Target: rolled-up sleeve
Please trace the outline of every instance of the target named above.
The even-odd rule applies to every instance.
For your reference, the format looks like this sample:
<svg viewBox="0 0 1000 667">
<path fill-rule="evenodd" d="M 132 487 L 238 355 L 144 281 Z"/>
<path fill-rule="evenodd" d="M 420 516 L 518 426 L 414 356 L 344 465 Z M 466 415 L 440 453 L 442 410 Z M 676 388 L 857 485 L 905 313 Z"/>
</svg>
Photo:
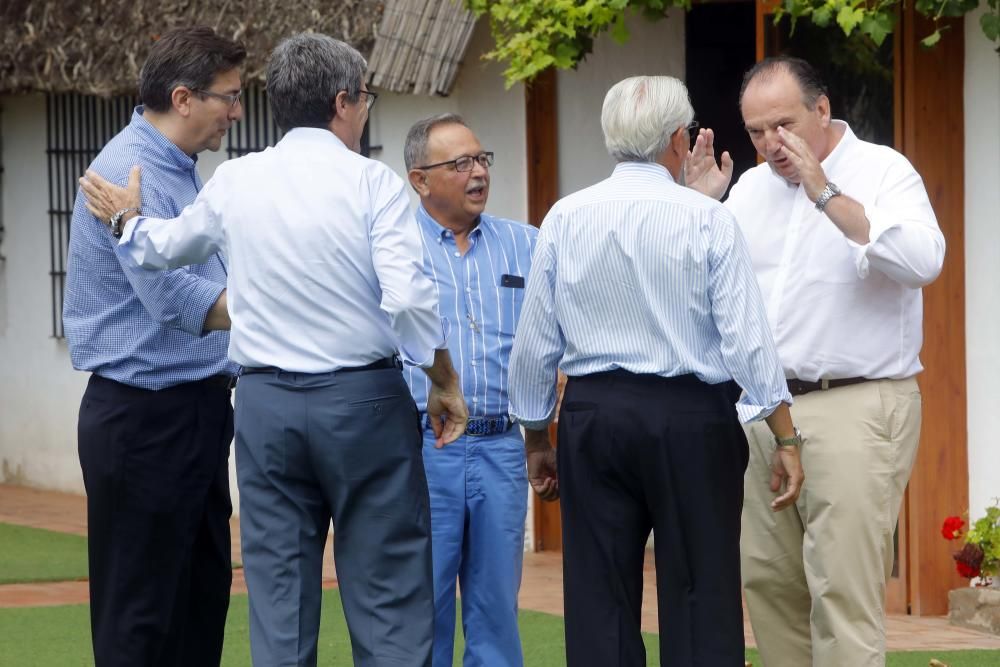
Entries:
<svg viewBox="0 0 1000 667">
<path fill-rule="evenodd" d="M 418 226 L 411 210 L 402 179 L 386 173 L 375 186 L 376 203 L 370 230 L 370 239 L 373 265 L 381 290 L 380 309 L 387 314 L 391 327 L 398 338 L 400 354 L 405 363 L 426 368 L 433 364 L 435 349 L 446 349 L 446 331 L 438 311 L 438 302 L 434 286 L 423 272 L 423 256 Z"/>
<path fill-rule="evenodd" d="M 855 260 L 859 277 L 865 278 L 873 268 L 904 286 L 916 289 L 931 283 L 941 273 L 945 252 L 945 239 L 940 230 L 921 177 L 904 157 L 898 156 L 886 173 L 874 205 L 865 207 L 865 214 L 870 224 L 869 243 L 861 245 L 848 241 L 855 251 Z"/>
<path fill-rule="evenodd" d="M 566 344 L 555 312 L 556 254 L 552 239 L 558 213 L 549 212 L 537 238 L 523 306 L 510 360 L 509 377 L 510 416 L 529 429 L 538 430 L 544 428 L 553 418 L 556 402 L 556 385 L 558 364 L 563 355 Z"/>
<path fill-rule="evenodd" d="M 769 415 L 783 402 L 791 404 L 792 400 L 766 316 L 761 294 L 754 274 L 746 242 L 731 214 L 720 207 L 714 220 L 711 244 L 709 290 L 713 319 L 721 339 L 721 352 L 726 368 L 736 382 L 744 391 L 736 406 L 738 417 L 744 423 L 761 419 Z"/>
</svg>

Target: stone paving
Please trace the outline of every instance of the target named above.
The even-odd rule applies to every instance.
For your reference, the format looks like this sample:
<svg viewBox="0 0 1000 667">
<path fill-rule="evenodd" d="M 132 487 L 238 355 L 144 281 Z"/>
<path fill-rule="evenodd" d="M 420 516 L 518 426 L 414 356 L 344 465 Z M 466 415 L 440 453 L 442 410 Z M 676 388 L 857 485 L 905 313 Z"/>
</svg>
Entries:
<svg viewBox="0 0 1000 667">
<path fill-rule="evenodd" d="M 80 496 L 0 484 L 0 522 L 31 526 L 80 535 L 86 535 L 86 500 Z M 888 649 L 893 650 L 915 650 L 1000 649 L 1000 638 L 951 625 L 942 617 L 894 616 L 888 618 Z M 520 602 L 521 608 L 562 615 L 562 584 L 561 561 L 559 553 L 525 553 Z M 82 604 L 88 601 L 87 581 L 50 583 L 0 585 L 0 607 Z M 648 553 L 644 574 L 644 596 L 642 610 L 642 628 L 650 632 L 658 632 L 655 590 L 655 571 Z M 327 550 L 324 566 L 324 588 L 337 586 L 330 548 Z M 246 589 L 241 570 L 236 568 L 233 579 L 233 593 L 244 593 Z M 233 520 L 233 560 L 240 561 L 238 522 Z M 744 631 L 748 646 L 755 646 L 752 632 L 747 621 Z"/>
</svg>

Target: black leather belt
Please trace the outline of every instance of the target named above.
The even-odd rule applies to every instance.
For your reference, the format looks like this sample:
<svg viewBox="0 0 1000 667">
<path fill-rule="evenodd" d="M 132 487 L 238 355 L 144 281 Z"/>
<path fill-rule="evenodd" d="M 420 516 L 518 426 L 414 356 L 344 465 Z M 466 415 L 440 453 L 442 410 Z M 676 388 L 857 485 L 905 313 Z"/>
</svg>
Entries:
<svg viewBox="0 0 1000 667">
<path fill-rule="evenodd" d="M 236 386 L 237 380 L 237 376 L 233 376 L 224 374 L 218 374 L 203 379 L 201 382 L 209 387 L 222 389 L 231 390 Z"/>
<path fill-rule="evenodd" d="M 847 378 L 813 381 L 806 381 L 795 379 L 787 379 L 787 385 L 790 393 L 794 396 L 798 396 L 816 391 L 825 390 L 857 384 L 870 381 L 872 379 L 860 377 Z"/>
<path fill-rule="evenodd" d="M 389 357 L 377 360 L 363 366 L 341 368 L 333 372 L 340 373 L 390 369 L 394 368 L 402 370 L 402 363 L 399 357 L 394 355 L 393 357 Z M 243 367 L 242 374 L 285 372 L 284 369 L 272 366 L 266 366 L 262 367 Z"/>
</svg>

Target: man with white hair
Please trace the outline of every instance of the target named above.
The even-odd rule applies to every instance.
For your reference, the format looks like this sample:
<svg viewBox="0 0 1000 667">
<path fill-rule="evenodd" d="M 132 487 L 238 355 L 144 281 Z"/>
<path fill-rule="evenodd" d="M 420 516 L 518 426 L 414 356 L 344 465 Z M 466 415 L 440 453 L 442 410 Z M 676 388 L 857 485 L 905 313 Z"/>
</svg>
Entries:
<svg viewBox="0 0 1000 667">
<path fill-rule="evenodd" d="M 776 437 L 770 506 L 775 512 L 795 503 L 803 480 L 788 393 L 744 240 L 733 217 L 721 204 L 679 184 L 689 149 L 693 113 L 684 84 L 671 77 L 631 77 L 610 88 L 601 113 L 606 146 L 618 163 L 610 178 L 558 201 L 546 217 L 540 231 L 511 362 L 511 413 L 525 426 L 528 452 L 548 450 L 546 428 L 555 411 L 557 366 L 569 376 L 559 417 L 558 487 L 562 500 L 566 645 L 568 665 L 646 665 L 640 619 L 644 551 L 651 528 L 655 534 L 662 665 L 743 665 L 744 654 L 739 561 L 740 515 L 748 447 L 739 422 L 765 419 Z"/>
</svg>

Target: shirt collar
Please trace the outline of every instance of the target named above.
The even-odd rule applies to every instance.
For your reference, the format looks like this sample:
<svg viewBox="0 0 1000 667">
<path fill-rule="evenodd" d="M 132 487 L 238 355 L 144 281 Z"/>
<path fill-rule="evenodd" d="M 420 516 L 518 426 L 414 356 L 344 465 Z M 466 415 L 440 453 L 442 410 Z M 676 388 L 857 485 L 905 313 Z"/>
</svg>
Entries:
<svg viewBox="0 0 1000 667">
<path fill-rule="evenodd" d="M 434 238 L 452 238 L 454 232 L 438 223 L 421 204 L 417 206 L 416 218 Z M 481 234 L 483 226 L 488 223 L 489 217 L 485 214 L 481 214 L 476 227 L 471 230 L 469 234 L 470 238 Z"/>
<path fill-rule="evenodd" d="M 185 171 L 190 171 L 196 166 L 197 156 L 189 156 L 148 121 L 144 116 L 144 105 L 138 105 L 134 110 L 130 125 L 134 131 L 146 140 L 146 144 L 154 151 L 157 156 Z"/>
<path fill-rule="evenodd" d="M 856 136 L 851 129 L 847 122 L 840 120 L 831 120 L 832 125 L 843 127 L 843 133 L 840 139 L 830 154 L 820 163 L 826 173 L 830 173 L 836 166 L 845 154 L 851 150 L 851 146 L 858 141 Z"/>
<path fill-rule="evenodd" d="M 661 164 L 654 162 L 641 162 L 629 161 L 627 162 L 619 162 L 616 166 L 613 172 L 613 177 L 631 177 L 635 176 L 650 177 L 658 179 L 665 179 L 674 183 L 674 179 L 666 168 Z"/>
<path fill-rule="evenodd" d="M 288 131 L 279 142 L 279 144 L 324 144 L 345 150 L 349 150 L 345 144 L 332 132 L 327 129 L 310 127 L 297 127 Z"/>
</svg>

